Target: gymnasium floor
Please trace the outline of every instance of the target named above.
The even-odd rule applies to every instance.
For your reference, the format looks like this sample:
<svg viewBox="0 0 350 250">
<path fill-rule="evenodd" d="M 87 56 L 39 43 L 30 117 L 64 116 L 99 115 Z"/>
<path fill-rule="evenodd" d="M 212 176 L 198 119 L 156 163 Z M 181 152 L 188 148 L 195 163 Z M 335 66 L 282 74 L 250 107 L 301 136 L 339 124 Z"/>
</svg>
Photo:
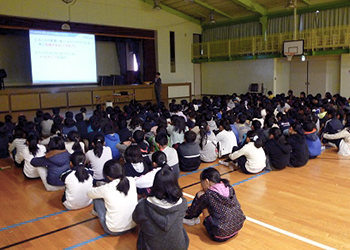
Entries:
<svg viewBox="0 0 350 250">
<path fill-rule="evenodd" d="M 201 224 L 192 227 L 185 225 L 190 239 L 190 249 L 272 249 L 350 249 L 350 169 L 349 158 L 338 156 L 335 149 L 327 149 L 316 159 L 312 160 L 304 167 L 295 169 L 291 168 L 273 172 L 265 172 L 255 175 L 246 175 L 238 171 L 232 172 L 227 168 L 216 163 L 202 164 L 198 171 L 190 173 L 182 173 L 179 181 L 187 200 L 191 201 L 193 197 L 200 187 L 199 176 L 202 169 L 211 166 L 217 168 L 224 177 L 230 180 L 236 191 L 238 199 L 247 218 L 243 228 L 235 238 L 223 243 L 210 242 L 204 228 Z M 136 249 L 137 231 L 118 237 L 105 235 L 100 225 L 98 219 L 91 215 L 92 206 L 78 211 L 66 211 L 61 203 L 62 191 L 52 192 L 46 192 L 40 180 L 25 180 L 20 169 L 12 166 L 11 161 L 1 160 L 0 166 L 11 165 L 12 169 L 0 171 L 0 195 L 1 199 L 0 220 L 0 249 L 119 249 Z"/>
</svg>

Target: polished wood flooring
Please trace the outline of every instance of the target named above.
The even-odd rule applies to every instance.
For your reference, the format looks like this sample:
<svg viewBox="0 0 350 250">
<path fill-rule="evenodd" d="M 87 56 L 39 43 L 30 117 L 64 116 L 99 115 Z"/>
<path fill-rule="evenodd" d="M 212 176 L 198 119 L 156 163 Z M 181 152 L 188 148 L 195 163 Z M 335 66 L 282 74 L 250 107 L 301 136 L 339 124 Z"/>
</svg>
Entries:
<svg viewBox="0 0 350 250">
<path fill-rule="evenodd" d="M 211 166 L 217 168 L 224 177 L 230 180 L 236 191 L 237 195 L 247 219 L 241 232 L 234 238 L 224 243 L 218 243 L 210 241 L 202 224 L 191 227 L 185 224 L 190 240 L 190 249 L 332 249 L 350 249 L 350 158 L 338 156 L 335 149 L 327 149 L 317 159 L 311 160 L 305 167 L 297 168 L 288 168 L 281 171 L 265 172 L 255 175 L 246 175 L 239 171 L 233 172 L 217 163 L 202 164 L 198 171 L 191 173 L 183 173 L 179 180 L 188 201 L 200 188 L 198 182 L 201 169 Z M 0 249 L 72 249 L 76 248 L 85 249 L 136 249 L 137 231 L 118 237 L 105 235 L 97 219 L 91 215 L 92 206 L 76 211 L 66 211 L 61 203 L 62 191 L 52 192 L 46 192 L 40 180 L 25 180 L 20 169 L 14 167 L 10 160 L 0 160 L 0 166 L 12 165 L 11 169 L 0 171 L 0 195 L 1 199 L 0 216 Z"/>
</svg>

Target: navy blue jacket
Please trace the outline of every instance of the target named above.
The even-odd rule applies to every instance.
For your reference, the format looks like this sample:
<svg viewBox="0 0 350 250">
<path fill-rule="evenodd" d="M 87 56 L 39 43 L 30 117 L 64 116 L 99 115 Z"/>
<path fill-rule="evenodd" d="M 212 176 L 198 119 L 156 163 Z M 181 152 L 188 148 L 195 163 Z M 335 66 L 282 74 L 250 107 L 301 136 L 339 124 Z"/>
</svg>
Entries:
<svg viewBox="0 0 350 250">
<path fill-rule="evenodd" d="M 47 180 L 48 184 L 55 186 L 65 186 L 64 182 L 60 180 L 60 178 L 61 174 L 70 169 L 70 154 L 65 150 L 52 150 L 47 153 L 45 157 L 43 157 L 33 158 L 30 163 L 34 166 L 36 167 L 43 166 L 47 166 L 48 171 Z"/>
</svg>

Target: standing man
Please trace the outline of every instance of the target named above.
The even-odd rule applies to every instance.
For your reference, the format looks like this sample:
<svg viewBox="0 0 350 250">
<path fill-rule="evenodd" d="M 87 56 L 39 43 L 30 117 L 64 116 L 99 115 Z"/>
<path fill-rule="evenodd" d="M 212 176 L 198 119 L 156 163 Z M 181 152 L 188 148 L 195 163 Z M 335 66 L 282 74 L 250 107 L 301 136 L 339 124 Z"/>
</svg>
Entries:
<svg viewBox="0 0 350 250">
<path fill-rule="evenodd" d="M 154 84 L 154 89 L 157 102 L 158 109 L 159 107 L 160 109 L 161 95 L 161 89 L 162 81 L 160 77 L 161 74 L 158 72 L 156 72 L 156 76 L 154 81 L 151 83 Z"/>
</svg>

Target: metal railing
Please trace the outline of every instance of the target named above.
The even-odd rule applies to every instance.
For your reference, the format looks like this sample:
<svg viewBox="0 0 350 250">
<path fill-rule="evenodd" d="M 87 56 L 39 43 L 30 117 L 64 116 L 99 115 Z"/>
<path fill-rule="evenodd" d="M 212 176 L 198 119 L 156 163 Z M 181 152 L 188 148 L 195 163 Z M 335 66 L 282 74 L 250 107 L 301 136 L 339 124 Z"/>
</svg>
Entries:
<svg viewBox="0 0 350 250">
<path fill-rule="evenodd" d="M 248 37 L 229 40 L 222 40 L 211 42 L 192 44 L 192 59 L 207 59 L 225 57 L 231 58 L 229 57 L 252 55 L 279 53 L 283 53 L 283 42 L 293 40 L 293 35 L 292 31 L 287 33 L 283 33 L 267 35 L 266 39 L 262 36 Z M 350 26 L 334 26 L 336 27 L 331 27 L 308 30 L 298 32 L 297 37 L 298 40 L 304 40 L 304 50 L 309 51 L 335 49 L 345 49 L 350 47 Z"/>
</svg>

